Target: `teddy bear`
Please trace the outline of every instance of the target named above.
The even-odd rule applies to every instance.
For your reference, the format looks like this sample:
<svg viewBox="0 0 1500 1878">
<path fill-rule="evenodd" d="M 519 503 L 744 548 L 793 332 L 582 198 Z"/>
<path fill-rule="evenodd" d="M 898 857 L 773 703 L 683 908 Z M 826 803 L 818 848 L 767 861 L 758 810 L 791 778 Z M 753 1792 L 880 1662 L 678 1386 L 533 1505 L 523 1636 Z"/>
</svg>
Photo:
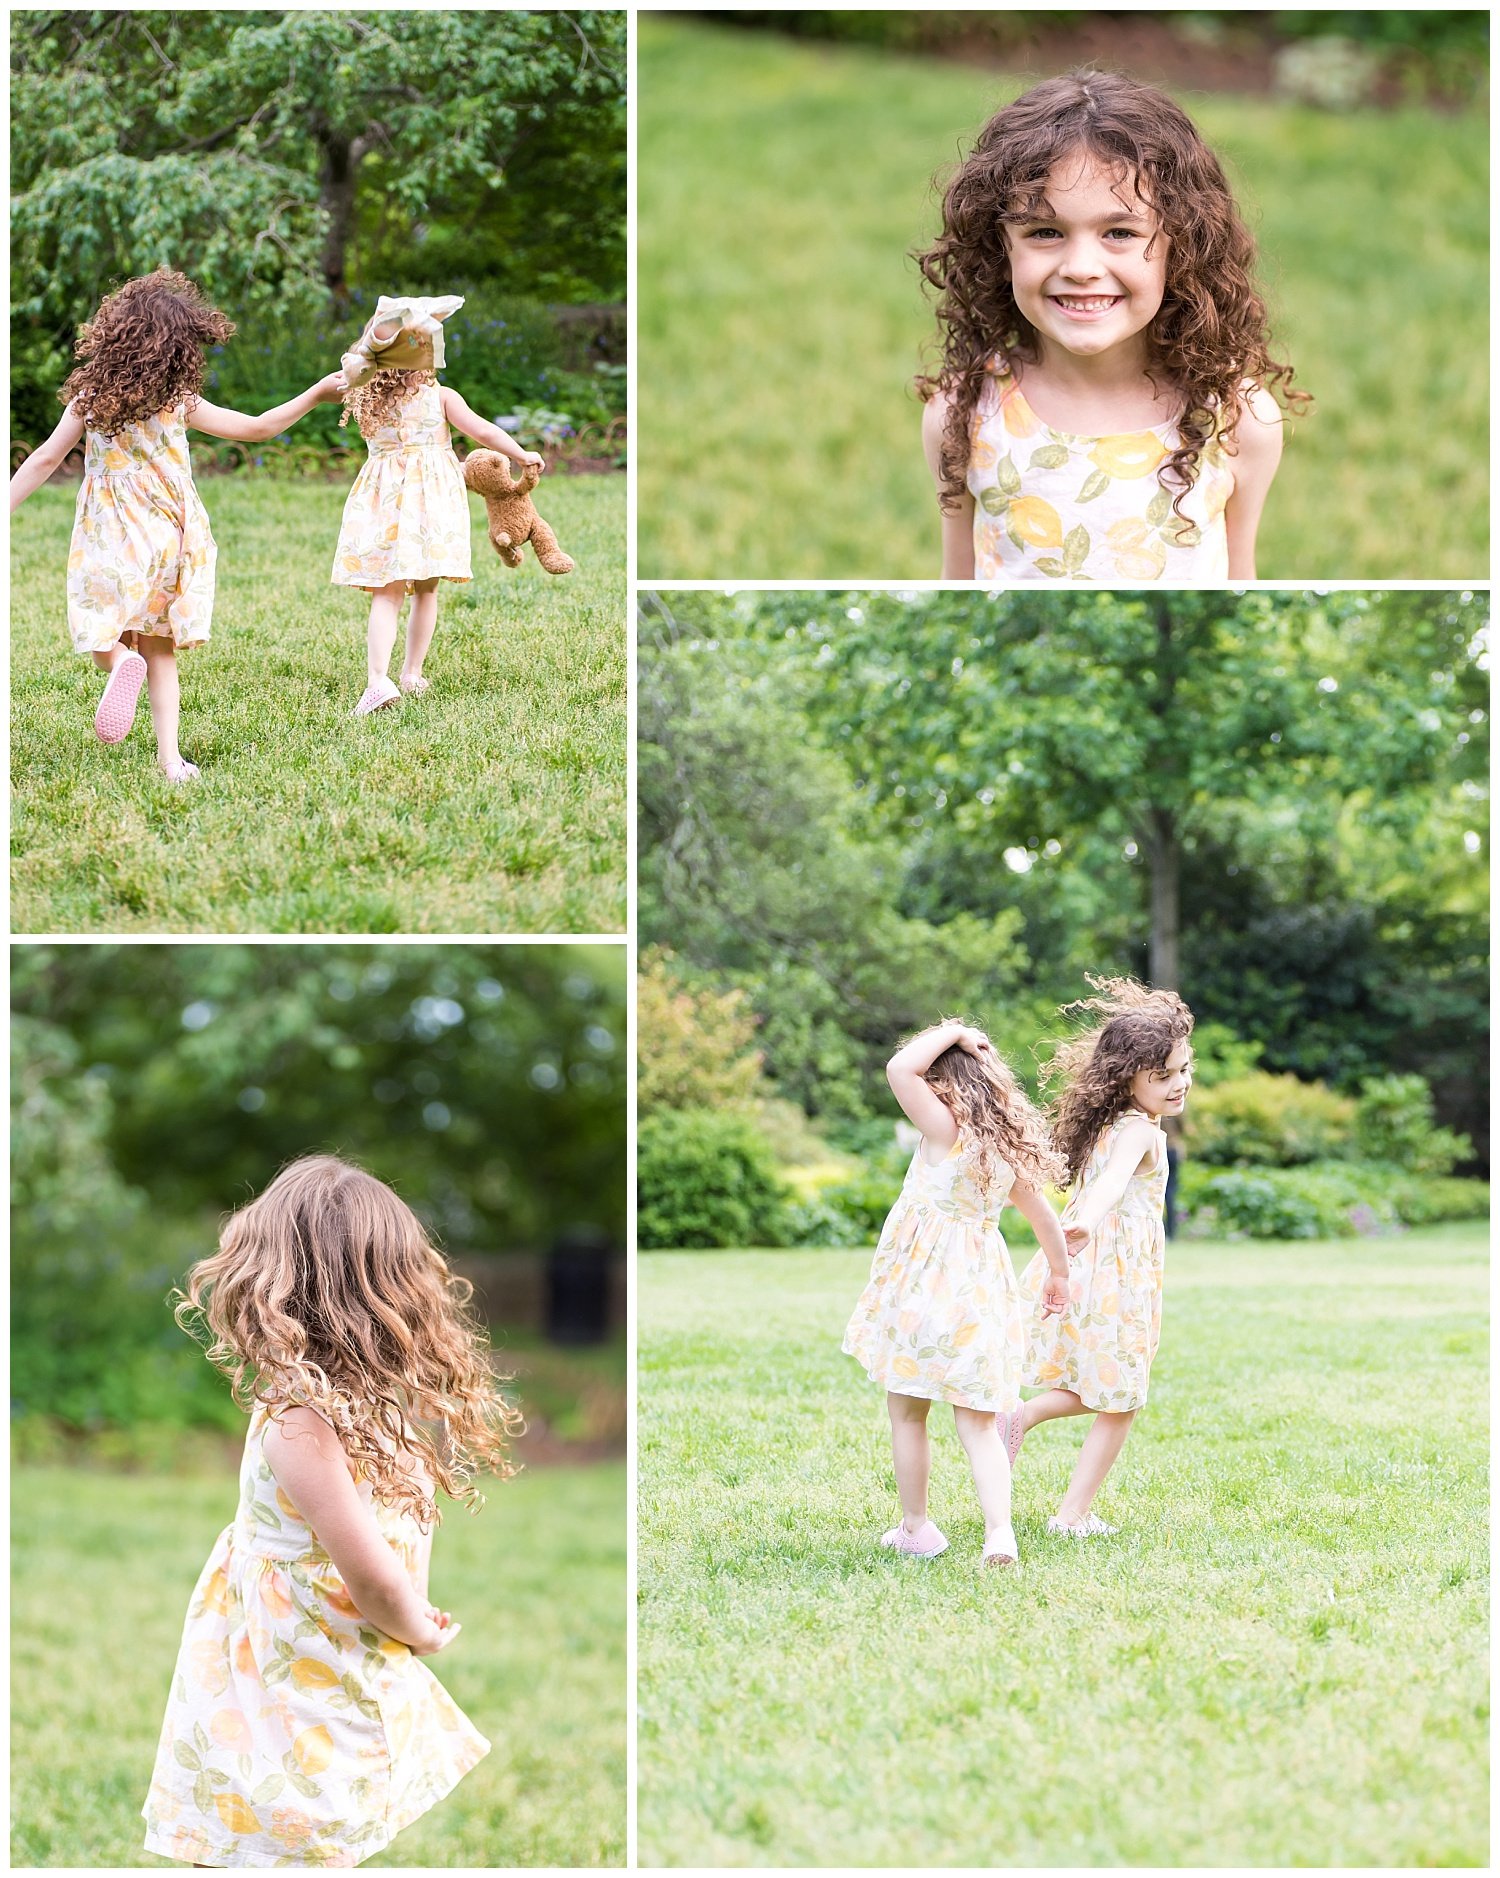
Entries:
<svg viewBox="0 0 1500 1878">
<path fill-rule="evenodd" d="M 503 561 L 512 568 L 521 566 L 523 546 L 529 538 L 541 567 L 550 574 L 561 575 L 573 571 L 576 562 L 560 549 L 552 529 L 537 513 L 529 496 L 542 474 L 537 464 L 525 464 L 520 479 L 512 478 L 509 461 L 498 452 L 486 449 L 472 450 L 462 464 L 465 484 L 483 497 L 487 508 L 489 538 Z"/>
</svg>

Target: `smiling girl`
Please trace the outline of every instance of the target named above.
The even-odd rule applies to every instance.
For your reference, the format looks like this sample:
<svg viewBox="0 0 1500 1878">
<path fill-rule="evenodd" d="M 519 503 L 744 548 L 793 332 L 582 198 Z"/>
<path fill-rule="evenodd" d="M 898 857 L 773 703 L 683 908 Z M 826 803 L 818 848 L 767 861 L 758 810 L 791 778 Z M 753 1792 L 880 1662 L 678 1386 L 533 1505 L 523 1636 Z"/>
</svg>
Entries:
<svg viewBox="0 0 1500 1878">
<path fill-rule="evenodd" d="M 1079 73 L 1040 84 L 992 118 L 946 192 L 943 232 L 919 260 L 937 299 L 944 354 L 937 374 L 922 378 L 924 445 L 942 509 L 943 578 L 1168 581 L 1187 585 L 1255 578 L 1255 533 L 1282 450 L 1282 416 L 1274 392 L 1293 410 L 1310 401 L 1268 351 L 1267 312 L 1251 281 L 1255 245 L 1240 219 L 1220 165 L 1185 114 L 1163 94 L 1113 73 Z"/>
<path fill-rule="evenodd" d="M 1182 1114 L 1191 1081 L 1192 1012 L 1175 993 L 1149 989 L 1131 980 L 1089 977 L 1096 995 L 1065 1008 L 1101 1016 L 1103 1024 L 1062 1044 L 1047 1073 L 1060 1087 L 1053 1114 L 1053 1139 L 1076 1189 L 1062 1216 L 1069 1267 L 1068 1305 L 1059 1315 L 1046 1306 L 1047 1260 L 1039 1253 L 1019 1281 L 1028 1328 L 1023 1381 L 1043 1392 L 996 1420 L 1013 1465 L 1028 1430 L 1046 1420 L 1092 1412 L 1096 1415 L 1049 1531 L 1075 1537 L 1107 1536 L 1116 1530 L 1092 1514 L 1093 1501 L 1146 1398 L 1160 1333 L 1167 1159 L 1163 1121 Z"/>
</svg>

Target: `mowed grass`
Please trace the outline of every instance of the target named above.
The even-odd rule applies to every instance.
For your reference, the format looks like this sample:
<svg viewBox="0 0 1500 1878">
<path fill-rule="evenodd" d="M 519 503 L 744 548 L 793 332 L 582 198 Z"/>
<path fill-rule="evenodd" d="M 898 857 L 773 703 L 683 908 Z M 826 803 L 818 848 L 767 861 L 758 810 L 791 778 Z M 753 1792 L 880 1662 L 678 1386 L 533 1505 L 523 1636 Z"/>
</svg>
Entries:
<svg viewBox="0 0 1500 1878">
<path fill-rule="evenodd" d="M 431 1592 L 466 1625 L 462 1637 L 434 1668 L 446 1687 L 492 1745 L 490 1754 L 445 1799 L 368 1862 L 373 1866 L 490 1868 L 621 1866 L 625 1856 L 626 1682 L 625 1477 L 618 1464 L 531 1472 L 494 1488 L 477 1518 L 450 1507 L 435 1542 Z M 19 1867 L 167 1867 L 142 1849 L 144 1801 L 190 1591 L 218 1532 L 234 1516 L 234 1476 L 180 1478 L 110 1476 L 65 1469 L 12 1469 L 11 1712 L 12 1862 Z"/>
<path fill-rule="evenodd" d="M 936 578 L 939 568 L 939 520 L 919 441 L 920 408 L 910 386 L 935 325 L 908 252 L 937 232 L 941 194 L 930 186 L 993 111 L 1036 78 L 803 42 L 646 13 L 639 26 L 639 568 L 643 578 Z M 1202 93 L 1180 98 L 1222 159 L 1259 243 L 1277 340 L 1318 404 L 1291 437 L 1259 536 L 1261 578 L 1485 578 L 1488 570 L 1488 153 L 1484 118 L 1405 111 L 1329 114 L 1254 98 Z"/>
<path fill-rule="evenodd" d="M 612 932 L 624 930 L 626 737 L 624 478 L 549 478 L 539 504 L 579 566 L 569 577 L 503 568 L 482 527 L 482 504 L 472 498 L 474 582 L 441 590 L 427 695 L 357 721 L 348 715 L 364 688 L 367 597 L 328 582 L 346 487 L 239 475 L 202 481 L 220 553 L 212 643 L 182 655 L 182 751 L 202 768 L 201 782 L 173 787 L 158 773 L 144 695 L 131 737 L 113 749 L 97 744 L 90 723 L 103 682 L 90 659 L 72 653 L 66 634 L 65 567 L 77 485 L 42 488 L 14 519 L 12 539 L 12 929 L 24 932 Z"/>
<path fill-rule="evenodd" d="M 867 1252 L 657 1254 L 640 1257 L 639 1665 L 640 1856 L 643 1866 L 1483 1866 L 1487 1864 L 1486 1238 L 1482 1227 L 1447 1227 L 1388 1242 L 1171 1246 L 1163 1339 L 1149 1401 L 1097 1503 L 1120 1536 L 1083 1544 L 1044 1535 L 1088 1423 L 1082 1418 L 1034 1430 L 1018 1462 L 1015 1497 L 1021 1570 L 980 1575 L 981 1522 L 949 1411 L 934 1407 L 932 1511 L 951 1543 L 937 1561 L 902 1561 L 875 1544 L 898 1515 L 883 1399 L 838 1343 L 869 1266 Z"/>
</svg>

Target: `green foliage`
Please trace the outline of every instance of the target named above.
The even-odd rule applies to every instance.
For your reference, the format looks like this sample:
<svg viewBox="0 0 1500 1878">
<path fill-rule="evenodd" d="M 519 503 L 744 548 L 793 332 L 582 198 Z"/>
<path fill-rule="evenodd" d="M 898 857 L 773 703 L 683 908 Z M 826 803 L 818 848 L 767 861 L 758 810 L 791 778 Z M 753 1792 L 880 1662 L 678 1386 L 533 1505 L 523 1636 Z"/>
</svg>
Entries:
<svg viewBox="0 0 1500 1878">
<path fill-rule="evenodd" d="M 145 700 L 130 740 L 104 752 L 88 730 L 101 681 L 92 664 L 66 648 L 63 588 L 75 489 L 44 487 L 14 519 L 11 536 L 12 917 L 17 931 L 99 933 L 499 933 L 623 931 L 626 913 L 627 691 L 622 628 L 626 490 L 618 477 L 548 478 L 540 507 L 579 566 L 562 580 L 545 575 L 529 554 L 520 571 L 504 569 L 486 537 L 481 503 L 471 500 L 473 583 L 441 594 L 426 697 L 356 722 L 348 715 L 365 682 L 366 596 L 329 586 L 328 573 L 347 487 L 242 477 L 201 480 L 220 548 L 213 643 L 181 659 L 183 749 L 204 772 L 192 788 L 172 787 L 156 772 Z"/>
<path fill-rule="evenodd" d="M 992 112 L 1040 76 L 1018 55 L 1003 72 L 956 59 L 876 58 L 856 48 L 812 46 L 674 14 L 642 12 L 639 34 L 639 381 L 640 571 L 645 578 L 930 580 L 939 572 L 939 515 L 920 445 L 914 375 L 935 353 L 936 324 L 909 253 L 937 233 L 941 182 Z M 1177 90 L 1226 167 L 1258 241 L 1278 358 L 1290 358 L 1317 404 L 1294 424 L 1259 534 L 1257 568 L 1263 579 L 1474 579 L 1488 568 L 1489 155 L 1484 112 L 1362 111 L 1338 116 L 1264 97 Z M 1395 251 L 1420 257 L 1422 295 L 1369 294 Z M 1485 60 L 1466 55 L 1466 79 L 1484 80 Z M 924 16 L 905 10 L 872 16 L 887 23 Z M 969 14 L 981 26 L 1014 15 Z"/>
<path fill-rule="evenodd" d="M 1447 1175 L 1458 1162 L 1469 1159 L 1474 1145 L 1467 1137 L 1435 1125 L 1432 1092 L 1424 1079 L 1416 1074 L 1369 1079 L 1360 1089 L 1355 1124 L 1355 1135 L 1360 1153 L 1367 1159 L 1389 1162 L 1421 1175 Z"/>
<path fill-rule="evenodd" d="M 708 1109 L 755 1111 L 768 1088 L 761 1073 L 761 1054 L 754 1046 L 757 1022 L 741 990 L 720 991 L 687 983 L 677 970 L 670 952 L 654 947 L 641 956 L 636 976 L 637 1033 L 640 1041 L 637 1092 L 638 1111 Z"/>
<path fill-rule="evenodd" d="M 857 1236 L 847 1243 L 872 1245 L 878 1238 L 888 1215 L 900 1192 L 904 1167 L 891 1165 L 889 1159 L 885 1166 L 872 1166 L 858 1177 L 826 1187 L 819 1196 L 824 1204 L 836 1211 L 846 1220 Z M 787 1242 L 795 1245 L 795 1238 Z"/>
<path fill-rule="evenodd" d="M 1192 1099 L 1195 1110 L 1201 1101 L 1202 1092 L 1224 1082 L 1247 1076 L 1255 1070 L 1265 1050 L 1259 1041 L 1239 1037 L 1228 1025 L 1211 1020 L 1196 1023 L 1191 1040 L 1194 1082 L 1199 1093 Z"/>
<path fill-rule="evenodd" d="M 1378 1163 L 1336 1160 L 1293 1167 L 1258 1167 L 1225 1172 L 1190 1160 L 1181 1169 L 1178 1200 L 1187 1233 L 1195 1238 L 1227 1236 L 1281 1240 L 1367 1236 L 1445 1221 L 1483 1219 L 1489 1214 L 1489 1185 L 1485 1181 L 1432 1178 Z"/>
<path fill-rule="evenodd" d="M 639 1246 L 709 1248 L 733 1244 L 777 1244 L 783 1234 L 782 1211 L 786 1196 L 767 1147 L 751 1120 L 731 1113 L 663 1110 L 644 1118 L 638 1132 L 637 1161 L 638 1206 L 637 1237 Z"/>
<path fill-rule="evenodd" d="M 1351 1140 L 1356 1103 L 1318 1083 L 1301 1082 L 1296 1076 L 1254 1072 L 1194 1092 L 1185 1115 L 1185 1135 L 1191 1153 L 1209 1164 L 1286 1167 L 1340 1156 Z"/>
</svg>

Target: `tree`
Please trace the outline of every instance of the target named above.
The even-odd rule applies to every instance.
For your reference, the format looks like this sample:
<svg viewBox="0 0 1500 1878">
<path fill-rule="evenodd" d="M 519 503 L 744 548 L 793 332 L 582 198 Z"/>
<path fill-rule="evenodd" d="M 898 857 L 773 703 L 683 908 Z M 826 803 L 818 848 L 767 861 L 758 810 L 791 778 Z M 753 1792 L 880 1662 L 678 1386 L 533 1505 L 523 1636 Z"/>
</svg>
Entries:
<svg viewBox="0 0 1500 1878">
<path fill-rule="evenodd" d="M 533 186 L 610 198 L 623 254 L 624 13 L 502 10 L 163 12 L 35 12 L 18 19 L 13 39 L 13 262 L 20 314 L 57 332 L 75 324 L 111 280 L 170 261 L 238 309 L 273 302 L 289 318 L 347 294 L 363 176 L 378 170 L 379 195 L 404 218 L 408 269 L 420 270 L 420 226 L 435 202 L 502 193 L 535 151 L 547 153 Z M 415 278 L 379 283 L 391 290 L 432 291 L 432 283 Z"/>
<path fill-rule="evenodd" d="M 1180 983 L 1181 889 L 1185 851 L 1251 807 L 1263 816 L 1277 809 L 1330 823 L 1354 799 L 1366 819 L 1396 832 L 1425 809 L 1425 791 L 1473 772 L 1484 713 L 1484 598 L 1465 594 L 1303 595 L 1163 592 L 980 597 L 956 595 L 765 596 L 754 615 L 760 633 L 789 649 L 811 678 L 810 706 L 830 744 L 843 753 L 878 824 L 909 832 L 944 824 L 976 858 L 1008 848 L 1066 867 L 1082 839 L 1102 832 L 1145 858 L 1148 877 L 1149 978 L 1171 988 Z"/>
</svg>

